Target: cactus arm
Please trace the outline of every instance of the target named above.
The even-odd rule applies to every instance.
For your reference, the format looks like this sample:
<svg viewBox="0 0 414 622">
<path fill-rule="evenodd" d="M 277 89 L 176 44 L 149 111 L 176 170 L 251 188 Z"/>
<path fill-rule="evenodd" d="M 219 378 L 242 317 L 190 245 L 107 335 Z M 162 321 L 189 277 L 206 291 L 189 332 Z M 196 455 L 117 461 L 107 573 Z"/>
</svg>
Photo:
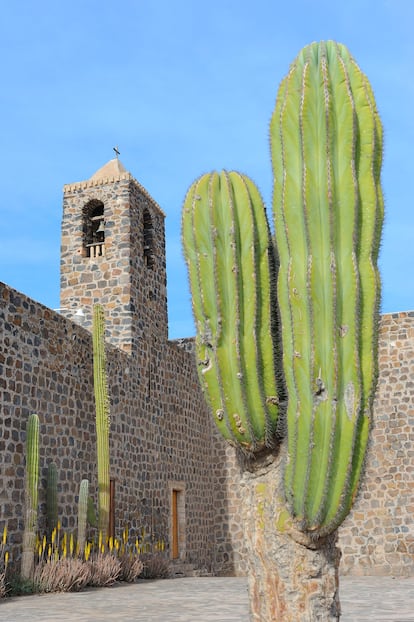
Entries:
<svg viewBox="0 0 414 622">
<path fill-rule="evenodd" d="M 105 324 L 103 307 L 97 303 L 93 309 L 93 353 L 94 387 L 96 414 L 97 463 L 98 475 L 98 502 L 99 528 L 105 538 L 109 525 L 110 485 L 109 460 L 109 445 L 110 413 L 108 389 L 106 371 L 105 340 Z"/>
<path fill-rule="evenodd" d="M 280 88 L 271 125 L 272 156 L 275 175 L 274 211 L 280 264 L 278 287 L 284 350 L 284 367 L 289 398 L 288 415 L 288 457 L 285 482 L 288 503 L 301 528 L 326 533 L 335 529 L 349 510 L 360 474 L 367 441 L 368 423 L 364 405 L 372 394 L 373 349 L 376 336 L 374 327 L 378 311 L 378 275 L 375 267 L 380 227 L 377 211 L 381 211 L 379 179 L 380 158 L 363 133 L 363 127 L 371 137 L 380 136 L 379 122 L 367 82 L 344 47 L 332 42 L 309 45 L 300 53 Z M 359 330 L 361 312 L 363 321 Z"/>
<path fill-rule="evenodd" d="M 183 212 L 183 242 L 189 273 L 197 331 L 196 346 L 199 363 L 200 378 L 219 429 L 225 438 L 249 450 L 256 450 L 272 443 L 277 419 L 277 393 L 273 344 L 269 337 L 272 331 L 269 292 L 273 275 L 271 240 L 262 200 L 254 184 L 247 178 L 237 173 L 224 171 L 201 177 L 190 189 L 185 200 Z"/>
</svg>

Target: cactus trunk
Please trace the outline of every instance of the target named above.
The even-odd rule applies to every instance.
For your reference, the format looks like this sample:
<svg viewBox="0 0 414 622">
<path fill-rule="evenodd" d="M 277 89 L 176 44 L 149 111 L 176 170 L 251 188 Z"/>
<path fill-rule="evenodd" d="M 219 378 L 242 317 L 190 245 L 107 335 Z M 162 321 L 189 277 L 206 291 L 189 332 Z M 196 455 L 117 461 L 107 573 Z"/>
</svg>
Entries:
<svg viewBox="0 0 414 622">
<path fill-rule="evenodd" d="M 29 416 L 26 434 L 26 468 L 25 491 L 25 521 L 23 537 L 23 545 L 21 569 L 21 575 L 23 579 L 31 580 L 33 576 L 37 520 L 38 500 L 39 472 L 39 419 L 37 414 L 33 414 Z"/>
<path fill-rule="evenodd" d="M 274 444 L 278 413 L 278 389 L 275 374 L 276 341 L 271 301 L 271 284 L 275 279 L 275 265 L 270 235 L 263 202 L 258 191 L 250 179 L 237 173 L 224 171 L 203 176 L 192 185 L 185 200 L 182 225 L 184 249 L 189 270 L 194 314 L 197 328 L 196 351 L 200 381 L 212 410 L 216 425 L 226 439 L 247 451 L 259 451 Z"/>
<path fill-rule="evenodd" d="M 283 460 L 281 456 L 273 460 L 270 456 L 256 461 L 254 469 L 245 470 L 241 482 L 240 496 L 242 517 L 244 526 L 244 543 L 247 553 L 251 622 L 307 622 L 311 620 L 321 622 L 336 622 L 340 614 L 338 569 L 339 569 L 340 552 L 336 545 L 336 532 L 314 543 L 300 532 L 293 532 L 291 519 L 284 506 L 283 493 Z"/>
<path fill-rule="evenodd" d="M 110 419 L 109 397 L 106 370 L 105 339 L 105 324 L 103 306 L 96 304 L 93 310 L 93 353 L 94 387 L 96 418 L 97 459 L 98 481 L 98 526 L 105 540 L 109 526 L 110 488 L 109 453 L 109 441 Z"/>
<path fill-rule="evenodd" d="M 367 444 L 371 408 L 376 380 L 376 347 L 380 283 L 376 264 L 381 230 L 383 205 L 379 180 L 381 157 L 381 127 L 369 83 L 344 46 L 331 42 L 309 45 L 300 53 L 280 87 L 271 126 L 271 139 L 274 174 L 274 210 L 276 239 L 280 262 L 278 278 L 278 298 L 282 322 L 283 364 L 288 392 L 288 457 L 285 480 L 286 496 L 291 511 L 301 529 L 320 535 L 332 532 L 348 513 L 355 495 Z"/>
</svg>

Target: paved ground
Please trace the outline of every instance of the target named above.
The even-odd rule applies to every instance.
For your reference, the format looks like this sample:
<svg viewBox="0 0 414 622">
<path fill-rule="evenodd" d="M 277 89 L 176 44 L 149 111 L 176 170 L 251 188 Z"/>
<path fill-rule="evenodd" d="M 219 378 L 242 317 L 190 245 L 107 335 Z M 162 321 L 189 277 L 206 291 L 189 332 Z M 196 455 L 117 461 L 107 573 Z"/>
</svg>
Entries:
<svg viewBox="0 0 414 622">
<path fill-rule="evenodd" d="M 0 600 L 0 622 L 31 622 L 35 621 L 50 622 L 104 622 L 108 621 L 127 622 L 249 622 L 246 580 L 238 578 L 185 578 L 169 580 L 145 581 L 132 585 L 123 584 L 111 588 L 91 589 L 80 593 L 37 595 Z M 342 622 L 414 622 L 414 577 L 408 579 L 384 577 L 342 577 L 341 582 Z"/>
</svg>

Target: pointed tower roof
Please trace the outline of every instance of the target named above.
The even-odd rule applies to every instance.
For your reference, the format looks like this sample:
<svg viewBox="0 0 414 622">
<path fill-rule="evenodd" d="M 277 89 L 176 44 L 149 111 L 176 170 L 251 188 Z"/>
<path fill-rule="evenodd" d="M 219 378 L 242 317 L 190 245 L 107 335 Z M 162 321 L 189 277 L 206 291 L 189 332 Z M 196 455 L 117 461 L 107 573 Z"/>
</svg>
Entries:
<svg viewBox="0 0 414 622">
<path fill-rule="evenodd" d="M 108 162 L 97 171 L 90 177 L 90 181 L 95 181 L 107 179 L 115 179 L 120 177 L 124 174 L 128 172 L 124 166 L 117 157 Z"/>
<path fill-rule="evenodd" d="M 138 187 L 141 193 L 147 197 L 154 207 L 156 207 L 165 218 L 165 213 L 148 192 L 131 174 L 124 166 L 118 158 L 114 158 L 108 162 L 94 173 L 88 180 L 67 184 L 64 185 L 63 190 L 65 195 L 69 195 L 80 190 L 86 190 L 120 181 L 122 180 L 131 181 Z"/>
</svg>

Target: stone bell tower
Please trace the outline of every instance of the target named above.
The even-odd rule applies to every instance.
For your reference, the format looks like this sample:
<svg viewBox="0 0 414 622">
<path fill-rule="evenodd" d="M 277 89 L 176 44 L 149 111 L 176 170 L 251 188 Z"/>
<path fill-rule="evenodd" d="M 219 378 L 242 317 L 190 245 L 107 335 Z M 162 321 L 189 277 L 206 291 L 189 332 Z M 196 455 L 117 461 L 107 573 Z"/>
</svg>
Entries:
<svg viewBox="0 0 414 622">
<path fill-rule="evenodd" d="M 63 315 L 79 321 L 87 328 L 91 328 L 93 304 L 100 303 L 104 306 L 107 328 L 107 338 L 113 345 L 132 353 L 148 336 L 166 340 L 168 336 L 166 286 L 166 273 L 164 213 L 148 193 L 123 166 L 116 157 L 103 166 L 87 181 L 64 185 L 61 256 L 60 306 Z"/>
</svg>

